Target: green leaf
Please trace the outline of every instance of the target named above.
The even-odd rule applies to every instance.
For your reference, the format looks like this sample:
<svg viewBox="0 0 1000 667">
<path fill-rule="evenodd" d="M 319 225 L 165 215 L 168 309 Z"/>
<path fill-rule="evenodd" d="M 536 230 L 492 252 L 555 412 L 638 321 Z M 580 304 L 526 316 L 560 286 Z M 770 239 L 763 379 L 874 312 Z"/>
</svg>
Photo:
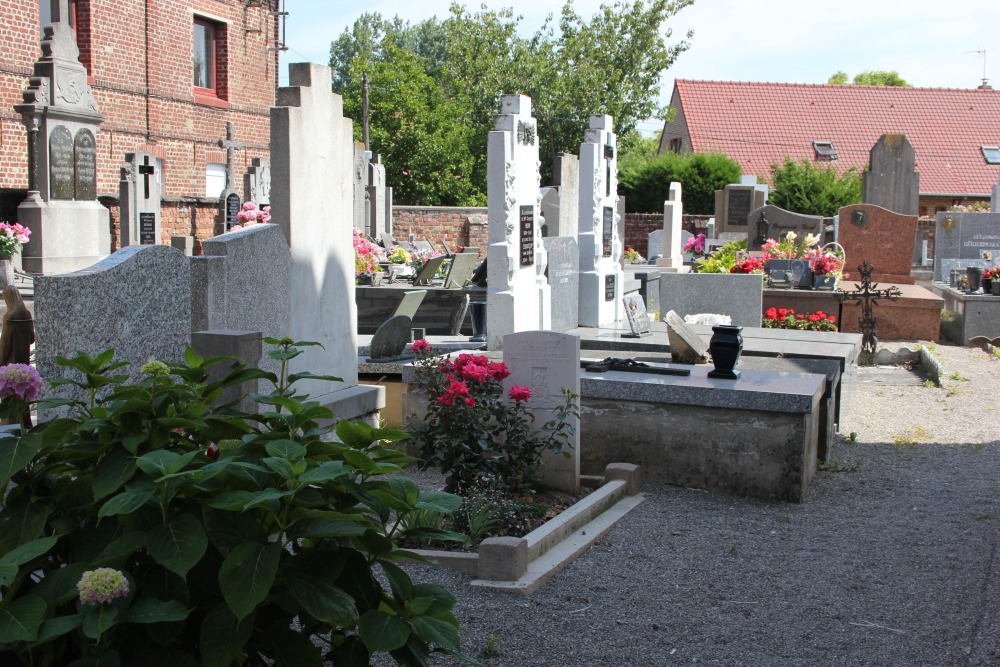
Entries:
<svg viewBox="0 0 1000 667">
<path fill-rule="evenodd" d="M 354 599 L 341 589 L 319 578 L 306 575 L 296 575 L 287 581 L 288 590 L 294 599 L 300 603 L 305 611 L 318 620 L 337 628 L 345 628 L 352 627 L 356 624 L 358 617 L 358 612 L 355 605 Z"/>
<path fill-rule="evenodd" d="M 239 545 L 246 542 L 265 542 L 266 534 L 252 515 L 238 512 L 216 510 L 206 507 L 203 511 L 203 525 L 210 542 L 224 555 Z"/>
<path fill-rule="evenodd" d="M 329 519 L 304 519 L 295 524 L 291 532 L 297 537 L 312 537 L 316 538 L 358 536 L 362 535 L 372 526 L 357 521 Z"/>
<path fill-rule="evenodd" d="M 0 551 L 5 552 L 11 550 L 22 544 L 39 537 L 44 531 L 51 508 L 43 502 L 33 501 L 29 498 L 25 497 L 5 507 L 3 520 L 0 524 Z"/>
<path fill-rule="evenodd" d="M 145 488 L 138 488 L 123 492 L 109 499 L 101 508 L 98 513 L 98 518 L 117 515 L 126 515 L 136 511 L 152 498 L 154 490 Z"/>
<path fill-rule="evenodd" d="M 50 605 L 60 604 L 78 597 L 76 585 L 83 573 L 89 568 L 84 563 L 71 563 L 61 568 L 49 572 L 33 590 L 33 593 L 44 599 Z"/>
<path fill-rule="evenodd" d="M 339 439 L 348 446 L 358 450 L 364 449 L 373 443 L 378 439 L 375 435 L 376 429 L 364 422 L 360 421 L 355 421 L 341 420 L 336 426 L 335 431 Z"/>
<path fill-rule="evenodd" d="M 413 598 L 413 583 L 409 576 L 401 569 L 397 566 L 387 562 L 381 562 L 380 564 L 389 582 L 392 591 L 395 598 L 401 602 Z"/>
<path fill-rule="evenodd" d="M 16 577 L 19 570 L 18 566 L 11 564 L 0 564 L 0 586 L 4 586 L 9 587 L 10 585 Z"/>
<path fill-rule="evenodd" d="M 63 635 L 76 629 L 82 625 L 84 618 L 83 614 L 74 614 L 76 615 L 51 618 L 43 622 L 39 631 L 37 640 L 41 643 L 46 642 Z"/>
<path fill-rule="evenodd" d="M 304 484 L 322 484 L 342 477 L 346 477 L 348 473 L 341 461 L 327 461 L 307 471 L 298 477 L 299 481 Z"/>
<path fill-rule="evenodd" d="M 410 628 L 405 621 L 396 616 L 392 616 L 381 610 L 369 610 L 360 617 L 358 625 L 360 636 L 366 647 L 372 652 L 395 650 L 405 645 L 410 633 Z"/>
<path fill-rule="evenodd" d="M 273 654 L 275 667 L 323 667 L 323 659 L 320 650 L 308 637 L 284 627 L 271 626 L 265 630 Z"/>
<path fill-rule="evenodd" d="M 244 646 L 251 636 L 255 615 L 251 615 L 241 621 L 237 620 L 226 604 L 221 604 L 207 614 L 202 623 L 199 643 L 203 667 L 230 667 L 242 655 Z"/>
<path fill-rule="evenodd" d="M 295 461 L 304 457 L 307 452 L 307 448 L 300 444 L 290 440 L 275 440 L 267 443 L 265 447 L 266 451 L 270 456 L 278 458 L 283 458 L 289 461 Z"/>
<path fill-rule="evenodd" d="M 40 450 L 42 443 L 42 436 L 37 433 L 32 433 L 22 437 L 6 437 L 0 438 L 0 489 L 6 489 L 9 479 L 17 472 L 23 469 L 34 457 Z"/>
<path fill-rule="evenodd" d="M 251 501 L 259 494 L 249 491 L 238 490 L 221 493 L 210 500 L 206 503 L 208 507 L 222 510 L 235 511 L 242 511 L 250 501 Z"/>
<path fill-rule="evenodd" d="M 254 494 L 254 496 L 245 506 L 246 510 L 259 505 L 279 500 L 279 499 L 295 493 L 293 490 L 271 489 L 272 490 Z"/>
<path fill-rule="evenodd" d="M 98 605 L 95 607 L 87 607 L 85 614 L 83 625 L 83 631 L 84 635 L 93 640 L 99 640 L 101 635 L 110 628 L 117 622 L 118 614 L 118 608 L 113 606 L 103 605 Z"/>
<path fill-rule="evenodd" d="M 178 574 L 183 580 L 187 573 L 202 557 L 207 549 L 208 541 L 200 522 L 194 517 L 188 514 L 182 514 L 167 524 L 158 525 L 146 533 L 146 545 L 151 556 L 167 569 Z"/>
<path fill-rule="evenodd" d="M 421 494 L 418 485 L 413 481 L 405 477 L 396 476 L 387 480 L 389 486 L 398 497 L 406 502 L 406 504 L 411 506 L 416 503 Z"/>
<path fill-rule="evenodd" d="M 370 653 L 359 638 L 354 636 L 348 636 L 341 645 L 335 648 L 331 655 L 332 663 L 338 667 L 368 667 L 370 664 Z"/>
<path fill-rule="evenodd" d="M 268 596 L 279 565 L 282 549 L 278 542 L 266 546 L 256 543 L 247 543 L 236 547 L 224 561 L 218 575 L 218 579 L 224 598 L 238 620 L 245 618 Z"/>
<path fill-rule="evenodd" d="M 132 455 L 126 449 L 117 449 L 101 460 L 96 469 L 93 481 L 92 489 L 94 500 L 99 500 L 116 491 L 134 476 L 136 469 Z"/>
<path fill-rule="evenodd" d="M 444 620 L 425 615 L 409 618 L 408 620 L 414 631 L 423 641 L 456 651 L 460 650 L 460 641 L 458 627 Z"/>
<path fill-rule="evenodd" d="M 267 457 L 261 462 L 286 481 L 295 477 L 292 465 L 289 461 L 283 458 Z"/>
<path fill-rule="evenodd" d="M 316 374 L 306 371 L 301 372 L 288 375 L 288 383 L 290 384 L 302 379 L 325 380 L 335 382 L 343 382 L 343 378 L 338 376 L 330 375 Z"/>
<path fill-rule="evenodd" d="M 136 460 L 136 464 L 147 474 L 154 477 L 159 477 L 176 473 L 182 470 L 199 452 L 193 451 L 180 455 L 168 450 L 160 449 L 146 454 Z"/>
<path fill-rule="evenodd" d="M 362 473 L 367 475 L 376 474 L 375 464 L 365 452 L 348 449 L 343 452 L 344 459 L 352 466 Z"/>
<path fill-rule="evenodd" d="M 199 367 L 205 362 L 204 358 L 195 351 L 194 348 L 189 345 L 185 348 L 184 359 L 186 364 L 191 367 Z"/>
<path fill-rule="evenodd" d="M 32 641 L 36 639 L 39 627 L 43 620 L 47 605 L 43 599 L 34 595 L 26 595 L 15 600 L 0 611 L 0 644 L 8 644 L 20 641 Z"/>
<path fill-rule="evenodd" d="M 95 565 L 99 565 L 104 566 L 131 555 L 146 544 L 146 533 L 143 531 L 133 531 L 122 535 L 110 542 L 93 561 Z"/>
<path fill-rule="evenodd" d="M 187 618 L 189 611 L 182 603 L 176 600 L 170 600 L 166 601 L 153 598 L 144 598 L 135 602 L 128 610 L 122 621 L 140 624 L 181 621 Z"/>
<path fill-rule="evenodd" d="M 5 554 L 0 560 L 0 564 L 11 564 L 15 566 L 19 566 L 35 558 L 48 552 L 60 537 L 57 535 L 33 540 L 18 547 Z"/>
<path fill-rule="evenodd" d="M 414 506 L 415 509 L 423 509 L 447 513 L 453 512 L 459 509 L 463 499 L 458 495 L 442 492 L 433 491 L 421 493 Z"/>
</svg>

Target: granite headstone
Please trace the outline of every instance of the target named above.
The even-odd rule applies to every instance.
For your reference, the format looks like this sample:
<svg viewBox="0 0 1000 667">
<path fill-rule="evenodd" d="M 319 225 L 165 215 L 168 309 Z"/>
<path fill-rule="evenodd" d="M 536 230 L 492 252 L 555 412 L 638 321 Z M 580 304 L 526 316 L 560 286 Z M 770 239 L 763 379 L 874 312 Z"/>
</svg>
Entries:
<svg viewBox="0 0 1000 667">
<path fill-rule="evenodd" d="M 1000 213 L 937 212 L 936 217 L 935 244 L 934 249 L 934 279 L 940 281 L 948 281 L 949 273 L 942 261 L 948 259 L 973 260 L 984 260 L 983 253 L 989 253 L 991 261 L 985 261 L 984 266 L 992 266 L 1000 260 Z M 977 266 L 970 262 L 964 266 Z"/>
<path fill-rule="evenodd" d="M 551 294 L 551 330 L 556 331 L 567 331 L 578 326 L 579 261 L 579 249 L 576 240 L 571 237 L 548 237 L 543 240 L 548 256 L 547 276 Z"/>
<path fill-rule="evenodd" d="M 913 243 L 916 233 L 918 220 L 916 215 L 904 215 L 872 204 L 857 204 L 840 208 L 839 243 L 844 250 L 847 272 L 854 273 L 857 267 L 866 259 L 874 267 L 873 282 L 915 284 L 915 277 L 911 276 Z"/>
<path fill-rule="evenodd" d="M 748 243 L 748 251 L 759 251 L 768 239 L 779 241 L 784 238 L 789 231 L 794 232 L 799 240 L 803 239 L 808 233 L 818 238 L 818 246 L 824 246 L 828 241 L 825 232 L 824 218 L 820 216 L 805 215 L 785 210 L 773 205 L 767 205 L 751 212 L 749 216 Z"/>
</svg>

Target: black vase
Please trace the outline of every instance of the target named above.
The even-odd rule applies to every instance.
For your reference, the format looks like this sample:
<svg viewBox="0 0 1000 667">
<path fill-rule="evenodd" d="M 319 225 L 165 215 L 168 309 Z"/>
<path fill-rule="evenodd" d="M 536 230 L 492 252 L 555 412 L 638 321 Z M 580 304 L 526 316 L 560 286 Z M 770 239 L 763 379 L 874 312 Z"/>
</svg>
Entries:
<svg viewBox="0 0 1000 667">
<path fill-rule="evenodd" d="M 743 340 L 741 334 L 742 327 L 729 325 L 712 326 L 713 335 L 710 341 L 709 349 L 715 369 L 707 374 L 709 378 L 728 379 L 738 379 L 741 372 L 734 369 L 742 352 Z"/>
<path fill-rule="evenodd" d="M 968 281 L 968 291 L 971 293 L 980 293 L 981 289 L 981 284 L 983 273 L 983 268 L 979 267 L 966 267 L 966 273 Z"/>
<path fill-rule="evenodd" d="M 486 302 L 477 301 L 470 302 L 472 324 L 473 328 L 473 336 L 469 342 L 486 342 L 486 317 L 487 313 L 486 306 Z"/>
<path fill-rule="evenodd" d="M 989 278 L 983 277 L 981 281 L 982 291 L 984 295 L 991 294 L 992 290 L 993 279 Z"/>
</svg>

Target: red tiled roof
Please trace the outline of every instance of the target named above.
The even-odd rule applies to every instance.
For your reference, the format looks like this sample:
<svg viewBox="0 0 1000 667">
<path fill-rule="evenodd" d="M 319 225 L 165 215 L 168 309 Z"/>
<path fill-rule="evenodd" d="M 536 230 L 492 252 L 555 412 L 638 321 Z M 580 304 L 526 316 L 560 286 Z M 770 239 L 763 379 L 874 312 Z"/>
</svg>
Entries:
<svg viewBox="0 0 1000 667">
<path fill-rule="evenodd" d="M 944 89 L 865 86 L 676 80 L 674 94 L 681 104 L 695 152 L 720 151 L 740 163 L 745 173 L 760 175 L 770 181 L 770 166 L 787 156 L 814 161 L 813 141 L 832 141 L 840 159 L 831 163 L 839 169 L 854 167 L 863 172 L 871 149 L 882 134 L 904 133 L 916 152 L 916 169 L 920 174 L 920 194 L 987 195 L 998 181 L 998 166 L 986 164 L 979 147 L 1000 145 L 1000 91 L 973 89 Z"/>
</svg>

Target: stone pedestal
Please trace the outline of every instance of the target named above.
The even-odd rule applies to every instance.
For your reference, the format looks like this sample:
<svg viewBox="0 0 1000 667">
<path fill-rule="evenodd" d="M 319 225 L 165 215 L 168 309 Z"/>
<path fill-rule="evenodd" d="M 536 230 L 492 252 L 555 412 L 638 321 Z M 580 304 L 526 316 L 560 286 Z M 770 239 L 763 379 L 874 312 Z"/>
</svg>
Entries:
<svg viewBox="0 0 1000 667">
<path fill-rule="evenodd" d="M 72 272 L 87 268 L 106 257 L 111 246 L 109 210 L 96 201 L 44 201 L 28 198 L 18 208 L 18 221 L 32 231 L 28 243 L 24 245 L 21 258 L 23 268 L 27 273 L 59 274 Z"/>
</svg>

